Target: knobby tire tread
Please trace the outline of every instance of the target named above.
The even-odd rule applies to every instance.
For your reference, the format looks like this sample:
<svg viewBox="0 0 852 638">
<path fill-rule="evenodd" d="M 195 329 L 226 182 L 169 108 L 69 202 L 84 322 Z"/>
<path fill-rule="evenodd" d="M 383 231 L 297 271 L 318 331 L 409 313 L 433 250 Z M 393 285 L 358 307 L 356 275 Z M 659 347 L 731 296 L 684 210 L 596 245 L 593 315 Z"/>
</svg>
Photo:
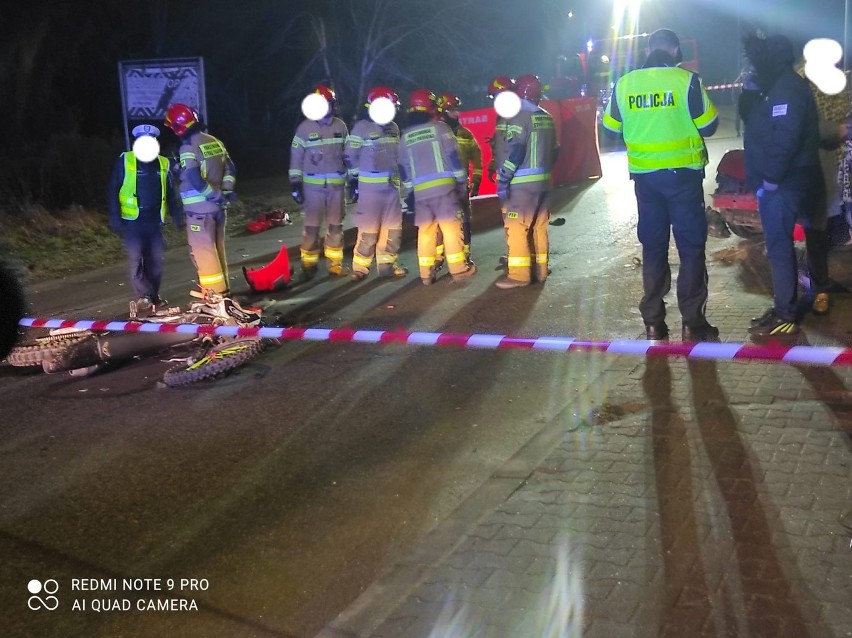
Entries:
<svg viewBox="0 0 852 638">
<path fill-rule="evenodd" d="M 75 345 L 92 336 L 91 332 L 63 335 L 56 337 L 47 337 L 39 339 L 34 343 L 25 343 L 14 346 L 7 356 L 5 360 L 10 366 L 21 367 L 41 366 L 44 360 L 52 358 L 71 346 Z"/>
<path fill-rule="evenodd" d="M 211 379 L 242 365 L 261 353 L 266 344 L 264 339 L 254 338 L 244 338 L 225 342 L 213 347 L 200 361 L 190 364 L 182 364 L 165 372 L 163 380 L 168 387 L 176 387 L 207 379 Z M 233 352 L 222 358 L 213 356 L 221 351 L 236 348 Z"/>
</svg>

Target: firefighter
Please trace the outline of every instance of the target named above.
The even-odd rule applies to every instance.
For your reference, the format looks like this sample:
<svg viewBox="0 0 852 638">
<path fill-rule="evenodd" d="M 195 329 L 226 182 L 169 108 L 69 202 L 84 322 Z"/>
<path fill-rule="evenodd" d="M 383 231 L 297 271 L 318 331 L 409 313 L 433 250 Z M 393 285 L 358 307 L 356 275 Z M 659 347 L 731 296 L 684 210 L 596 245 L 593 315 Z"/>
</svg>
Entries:
<svg viewBox="0 0 852 638">
<path fill-rule="evenodd" d="M 297 128 L 291 145 L 289 175 L 292 198 L 302 207 L 303 227 L 300 250 L 301 260 L 301 281 L 308 281 L 316 275 L 320 258 L 320 231 L 325 224 L 324 252 L 328 274 L 337 277 L 349 274 L 349 269 L 343 265 L 343 246 L 344 190 L 347 172 L 344 162 L 344 145 L 349 132 L 345 123 L 335 115 L 336 105 L 336 93 L 326 84 L 318 84 L 312 92 L 318 94 L 326 100 L 328 107 L 326 114 L 318 120 L 305 119 Z"/>
<path fill-rule="evenodd" d="M 442 120 L 450 126 L 458 142 L 460 162 L 468 175 L 469 184 L 466 195 L 462 199 L 464 216 L 463 223 L 463 235 L 466 260 L 470 263 L 471 225 L 471 205 L 470 198 L 478 195 L 482 179 L 482 163 L 481 150 L 472 132 L 460 123 L 459 112 L 461 101 L 459 97 L 450 93 L 441 93 L 437 99 L 437 107 L 438 113 Z M 438 255 L 443 254 L 443 246 L 439 237 Z"/>
<path fill-rule="evenodd" d="M 507 276 L 494 284 L 501 289 L 510 289 L 529 285 L 533 280 L 543 283 L 549 274 L 548 224 L 550 215 L 547 205 L 547 198 L 551 185 L 551 169 L 558 153 L 554 122 L 549 113 L 539 106 L 542 94 L 541 82 L 536 75 L 525 75 L 516 80 L 516 93 L 521 99 L 521 111 L 506 123 L 506 157 L 498 168 L 498 196 L 501 202 L 508 249 Z"/>
<path fill-rule="evenodd" d="M 197 112 L 186 104 L 175 103 L 168 108 L 164 122 L 180 140 L 179 158 L 180 166 L 180 194 L 184 209 L 190 254 L 198 275 L 198 282 L 201 288 L 224 294 L 229 294 L 228 271 L 225 246 L 226 207 L 237 200 L 234 191 L 236 176 L 236 168 L 223 143 L 217 138 L 208 133 Z"/>
<path fill-rule="evenodd" d="M 441 230 L 446 248 L 445 257 L 449 272 L 455 281 L 464 279 L 476 273 L 476 265 L 466 263 L 463 244 L 462 222 L 463 216 L 462 197 L 467 196 L 467 173 L 461 165 L 458 154 L 458 144 L 449 125 L 436 119 L 437 109 L 435 94 L 427 89 L 416 89 L 410 96 L 408 111 L 408 125 L 402 132 L 399 147 L 399 169 L 408 210 L 415 212 L 415 224 L 418 228 L 418 261 L 421 280 L 424 285 L 431 285 L 436 280 L 437 246 L 437 231 Z"/>
<path fill-rule="evenodd" d="M 506 158 L 506 130 L 507 120 L 501 116 L 497 115 L 494 134 L 488 140 L 491 152 L 491 156 L 488 165 L 488 179 L 497 184 L 497 167 L 502 165 Z M 491 80 L 487 92 L 487 97 L 493 101 L 498 94 L 505 91 L 515 92 L 516 88 L 514 79 L 500 74 Z M 504 255 L 499 258 L 499 266 L 506 267 L 508 257 Z"/>
<path fill-rule="evenodd" d="M 159 145 L 156 140 L 160 132 L 154 125 L 142 124 L 131 130 L 135 140 L 133 150 L 121 153 L 114 163 L 108 194 L 109 227 L 122 238 L 128 261 L 130 281 L 136 300 L 131 303 L 136 307 L 132 313 L 153 312 L 167 303 L 159 295 L 166 246 L 161 228 L 169 214 L 179 229 L 183 229 L 183 211 L 173 180 L 168 159 L 159 154 Z"/>
<path fill-rule="evenodd" d="M 496 176 L 497 168 L 502 165 L 506 158 L 505 154 L 506 144 L 506 128 L 507 120 L 498 115 L 496 119 L 495 130 L 493 136 L 488 140 L 491 151 L 491 156 L 488 166 L 488 175 L 490 180 L 496 184 L 497 179 Z M 500 75 L 494 78 L 489 85 L 487 93 L 487 97 L 492 100 L 500 93 L 504 91 L 516 91 L 515 81 L 509 77 Z"/>
<path fill-rule="evenodd" d="M 683 341 L 712 341 L 718 339 L 718 329 L 708 323 L 705 314 L 708 293 L 705 254 L 707 231 L 703 189 L 704 169 L 709 159 L 704 138 L 713 134 L 718 126 L 718 114 L 697 74 L 678 66 L 682 58 L 678 36 L 670 29 L 659 29 L 648 37 L 649 54 L 643 66 L 622 76 L 616 84 L 602 120 L 604 128 L 623 136 L 627 152 L 628 169 L 634 184 L 638 213 L 637 235 L 642 245 L 643 296 L 639 307 L 645 326 L 646 339 L 661 340 L 669 336 L 664 298 L 671 288 L 671 271 L 668 257 L 670 237 L 673 233 L 680 259 L 680 267 L 677 278 L 677 299 L 682 322 Z"/>
<path fill-rule="evenodd" d="M 355 124 L 345 143 L 344 161 L 349 173 L 349 186 L 351 198 L 356 205 L 355 222 L 358 232 L 353 258 L 351 279 L 356 282 L 367 277 L 374 255 L 376 259 L 377 273 L 380 277 L 404 277 L 409 271 L 397 263 L 402 237 L 402 213 L 399 189 L 399 180 L 397 154 L 400 136 L 398 125 L 393 120 L 384 125 L 375 123 L 366 112 Z M 365 109 L 381 98 L 389 100 L 395 107 L 399 108 L 399 97 L 390 87 L 373 87 L 368 93 Z"/>
</svg>

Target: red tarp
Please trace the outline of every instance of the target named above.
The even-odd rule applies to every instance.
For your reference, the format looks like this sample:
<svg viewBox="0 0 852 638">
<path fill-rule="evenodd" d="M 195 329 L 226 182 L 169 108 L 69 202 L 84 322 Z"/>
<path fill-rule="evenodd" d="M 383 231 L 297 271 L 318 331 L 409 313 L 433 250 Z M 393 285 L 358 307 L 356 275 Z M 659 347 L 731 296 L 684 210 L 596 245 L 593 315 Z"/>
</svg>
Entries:
<svg viewBox="0 0 852 638">
<path fill-rule="evenodd" d="M 560 153 L 552 172 L 554 187 L 579 182 L 589 178 L 602 176 L 598 146 L 595 98 L 573 98 L 560 100 L 544 100 L 541 105 L 554 117 L 560 148 Z M 487 168 L 491 155 L 489 140 L 493 135 L 496 123 L 496 113 L 493 108 L 465 111 L 460 114 L 461 123 L 471 131 L 482 149 L 484 176 L 479 195 L 496 194 L 496 185 L 487 178 Z"/>
</svg>

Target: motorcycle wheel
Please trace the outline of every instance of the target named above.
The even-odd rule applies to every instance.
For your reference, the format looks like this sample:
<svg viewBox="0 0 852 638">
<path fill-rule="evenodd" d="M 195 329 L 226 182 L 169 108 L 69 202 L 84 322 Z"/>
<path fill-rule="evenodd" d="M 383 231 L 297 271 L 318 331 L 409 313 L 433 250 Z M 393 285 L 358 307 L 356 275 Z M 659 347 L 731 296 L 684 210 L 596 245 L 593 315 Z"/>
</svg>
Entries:
<svg viewBox="0 0 852 638">
<path fill-rule="evenodd" d="M 68 348 L 91 337 L 92 333 L 87 331 L 77 333 L 43 337 L 27 343 L 23 343 L 13 346 L 6 358 L 6 362 L 10 365 L 17 367 L 41 366 L 45 360 L 51 359 Z"/>
<path fill-rule="evenodd" d="M 763 234 L 761 229 L 755 229 L 754 227 L 735 224 L 728 222 L 728 226 L 731 232 L 740 237 L 746 239 L 757 239 L 761 238 Z"/>
<path fill-rule="evenodd" d="M 242 338 L 219 344 L 210 349 L 203 357 L 191 364 L 182 364 L 167 371 L 164 375 L 164 383 L 171 388 L 218 376 L 243 364 L 261 353 L 266 344 L 264 339 L 256 338 Z"/>
</svg>

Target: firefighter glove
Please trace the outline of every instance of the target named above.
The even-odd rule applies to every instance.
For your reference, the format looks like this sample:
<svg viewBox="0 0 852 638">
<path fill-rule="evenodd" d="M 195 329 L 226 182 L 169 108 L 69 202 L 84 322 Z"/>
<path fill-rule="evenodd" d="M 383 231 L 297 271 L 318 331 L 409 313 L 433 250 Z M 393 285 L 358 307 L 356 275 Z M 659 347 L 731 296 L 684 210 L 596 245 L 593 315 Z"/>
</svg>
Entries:
<svg viewBox="0 0 852 638">
<path fill-rule="evenodd" d="M 501 179 L 497 185 L 497 190 L 498 198 L 504 201 L 508 199 L 509 194 L 510 186 L 509 182 Z"/>
<path fill-rule="evenodd" d="M 359 193 L 358 178 L 349 180 L 349 189 L 351 200 L 354 203 L 358 202 L 359 197 Z"/>
<path fill-rule="evenodd" d="M 207 195 L 207 200 L 214 203 L 219 206 L 224 205 L 226 201 L 225 197 L 222 192 L 218 190 L 214 190 L 208 197 Z"/>
<path fill-rule="evenodd" d="M 480 188 L 481 182 L 481 178 L 475 178 L 471 180 L 471 187 L 469 193 L 469 197 L 474 197 L 478 196 Z"/>
<path fill-rule="evenodd" d="M 415 200 L 413 191 L 405 196 L 405 203 L 407 207 L 409 213 L 415 213 Z"/>
<path fill-rule="evenodd" d="M 305 200 L 304 195 L 303 183 L 300 181 L 291 183 L 291 195 L 294 201 L 299 205 L 303 204 Z"/>
<path fill-rule="evenodd" d="M 233 191 L 227 190 L 222 192 L 225 199 L 228 203 L 233 204 L 237 202 L 237 194 Z"/>
</svg>

